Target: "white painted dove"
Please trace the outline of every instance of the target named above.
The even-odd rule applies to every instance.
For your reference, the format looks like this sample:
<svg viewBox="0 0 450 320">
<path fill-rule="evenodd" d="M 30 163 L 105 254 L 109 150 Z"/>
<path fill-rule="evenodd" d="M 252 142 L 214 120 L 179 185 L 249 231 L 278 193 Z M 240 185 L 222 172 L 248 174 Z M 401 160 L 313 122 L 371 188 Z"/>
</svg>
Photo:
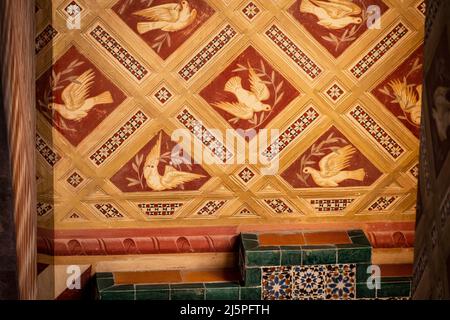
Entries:
<svg viewBox="0 0 450 320">
<path fill-rule="evenodd" d="M 273 108 L 268 104 L 262 102 L 269 99 L 271 95 L 267 86 L 257 74 L 253 68 L 249 66 L 250 90 L 247 90 L 242 87 L 242 79 L 238 76 L 233 77 L 228 80 L 225 86 L 224 90 L 233 94 L 234 94 L 238 101 L 237 103 L 221 102 L 212 105 L 229 113 L 242 120 L 249 120 L 253 118 L 255 112 L 269 111 Z"/>
<path fill-rule="evenodd" d="M 320 171 L 310 167 L 304 167 L 303 172 L 310 175 L 316 184 L 321 187 L 338 187 L 340 182 L 347 180 L 352 180 L 363 181 L 365 176 L 365 170 L 361 168 L 353 171 L 344 171 L 350 164 L 350 160 L 352 156 L 357 150 L 353 147 L 348 145 L 330 153 L 322 158 L 319 163 Z"/>
<path fill-rule="evenodd" d="M 361 14 L 361 8 L 351 0 L 331 0 L 327 1 L 323 0 L 302 0 L 300 7 L 300 11 L 304 13 L 309 13 L 314 15 L 319 19 L 318 24 L 329 29 L 340 29 L 344 28 L 350 24 L 362 24 L 362 17 L 354 17 Z"/>
<path fill-rule="evenodd" d="M 176 188 L 180 185 L 205 177 L 205 176 L 197 174 L 179 171 L 171 166 L 167 165 L 165 167 L 165 171 L 163 176 L 160 175 L 158 171 L 158 165 L 160 161 L 161 149 L 161 134 L 160 134 L 157 142 L 148 155 L 145 162 L 144 167 L 144 176 L 146 180 L 147 186 L 156 191 L 161 191 L 168 190 Z"/>
<path fill-rule="evenodd" d="M 143 34 L 152 30 L 160 30 L 168 32 L 173 32 L 181 30 L 187 27 L 193 23 L 197 16 L 197 9 L 191 9 L 189 2 L 184 0 L 179 3 L 169 3 L 148 8 L 134 13 L 134 14 L 145 18 L 152 22 L 141 22 L 137 24 L 137 29 L 140 34 Z"/>
<path fill-rule="evenodd" d="M 108 104 L 113 103 L 113 99 L 111 94 L 108 90 L 97 96 L 89 98 L 89 92 L 94 82 L 95 75 L 93 70 L 89 69 L 81 75 L 63 90 L 61 97 L 64 104 L 51 103 L 49 107 L 55 110 L 64 118 L 68 120 L 79 121 L 86 117 L 89 111 L 97 105 Z"/>
<path fill-rule="evenodd" d="M 396 79 L 397 80 L 390 81 L 389 85 L 393 91 L 396 98 L 396 101 L 405 112 L 410 114 L 411 121 L 418 126 L 420 125 L 421 117 L 422 90 L 422 85 L 418 85 L 414 88 L 406 83 Z"/>
</svg>

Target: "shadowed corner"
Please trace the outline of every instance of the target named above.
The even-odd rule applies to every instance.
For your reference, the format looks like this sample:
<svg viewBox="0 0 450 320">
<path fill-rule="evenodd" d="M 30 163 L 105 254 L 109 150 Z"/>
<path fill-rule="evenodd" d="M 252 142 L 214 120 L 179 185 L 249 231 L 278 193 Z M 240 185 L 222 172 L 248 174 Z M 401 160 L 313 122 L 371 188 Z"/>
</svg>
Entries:
<svg viewBox="0 0 450 320">
<path fill-rule="evenodd" d="M 16 251 L 15 244 L 14 220 L 11 200 L 12 200 L 11 180 L 10 173 L 9 151 L 7 137 L 7 130 L 5 112 L 3 101 L 3 86 L 0 81 L 0 90 L 1 94 L 0 105 L 0 147 L 2 151 L 0 154 L 0 185 L 2 186 L 0 189 L 0 255 L 1 259 L 0 268 L 0 300 L 10 300 L 18 298 L 17 273 L 16 266 L 17 262 L 15 252 Z"/>
<path fill-rule="evenodd" d="M 37 300 L 55 300 L 56 274 L 54 266 L 55 262 L 53 251 L 53 245 L 46 241 L 42 241 L 44 233 L 47 237 L 50 232 L 50 239 L 54 238 L 55 222 L 54 208 L 53 179 L 54 169 L 50 170 L 39 170 L 40 163 L 39 159 L 36 159 L 36 176 L 37 208 L 38 213 L 40 205 L 47 205 L 53 209 L 50 217 L 39 217 L 39 212 L 38 215 L 36 228 L 37 248 Z M 40 76 L 39 71 L 41 66 L 48 66 L 53 64 L 54 51 L 53 46 L 56 31 L 53 27 L 52 13 L 54 10 L 52 0 L 35 0 L 34 11 L 35 9 L 35 62 L 37 73 L 36 78 Z M 37 132 L 44 132 L 48 134 L 44 138 L 51 148 L 54 140 L 53 131 L 47 129 L 42 116 L 36 108 L 36 128 Z M 47 190 L 52 190 L 50 194 L 40 190 L 40 183 L 44 181 L 48 188 Z M 49 82 L 46 89 L 52 92 L 53 90 Z M 36 96 L 37 97 L 38 88 L 36 87 Z M 52 117 L 51 122 L 55 121 Z M 48 30 L 52 30 L 51 34 Z M 45 39 L 43 43 L 41 39 Z"/>
</svg>

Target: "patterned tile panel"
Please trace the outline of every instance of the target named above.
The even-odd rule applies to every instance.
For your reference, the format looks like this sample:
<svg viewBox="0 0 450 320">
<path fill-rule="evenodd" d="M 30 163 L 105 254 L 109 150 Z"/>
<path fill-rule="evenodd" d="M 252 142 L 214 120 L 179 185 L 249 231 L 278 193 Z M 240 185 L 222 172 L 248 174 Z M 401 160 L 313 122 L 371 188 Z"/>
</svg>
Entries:
<svg viewBox="0 0 450 320">
<path fill-rule="evenodd" d="M 384 56 L 404 37 L 408 34 L 409 30 L 404 24 L 400 22 L 378 43 L 357 62 L 350 70 L 351 74 L 356 78 L 359 79 L 363 76 Z"/>
<path fill-rule="evenodd" d="M 351 264 L 349 265 L 331 265 L 327 266 L 327 270 L 325 280 L 326 284 L 325 291 L 325 299 L 330 300 L 351 300 L 355 299 L 356 275 L 356 265 Z"/>
<path fill-rule="evenodd" d="M 412 167 L 410 168 L 408 172 L 416 179 L 418 179 L 419 175 L 419 163 L 417 163 Z"/>
<path fill-rule="evenodd" d="M 375 120 L 375 119 L 360 106 L 356 106 L 350 113 L 351 117 L 355 119 L 357 122 L 382 148 L 386 150 L 391 157 L 395 160 L 399 158 L 405 151 L 403 147 L 401 147 Z"/>
<path fill-rule="evenodd" d="M 276 141 L 267 148 L 262 154 L 264 156 L 270 161 L 274 159 L 277 156 L 285 149 L 296 139 L 315 121 L 319 118 L 319 113 L 312 107 L 311 107 L 303 114 L 281 134 Z"/>
<path fill-rule="evenodd" d="M 66 219 L 69 220 L 78 220 L 83 218 L 76 212 L 73 212 L 69 214 Z"/>
<path fill-rule="evenodd" d="M 197 215 L 200 216 L 211 216 L 213 215 L 221 209 L 227 202 L 226 200 L 212 200 L 214 201 L 209 201 L 205 204 L 197 211 Z"/>
<path fill-rule="evenodd" d="M 36 134 L 36 148 L 39 153 L 50 166 L 53 167 L 61 160 L 61 156 L 56 152 L 51 149 L 50 147 L 39 134 Z"/>
<path fill-rule="evenodd" d="M 320 265 L 315 266 L 295 266 L 293 269 L 293 281 L 292 300 L 323 300 L 325 297 L 325 287 L 326 281 L 325 277 L 327 270 L 326 266 Z"/>
<path fill-rule="evenodd" d="M 291 267 L 273 267 L 271 268 L 263 268 L 262 273 L 263 300 L 292 300 L 292 274 Z"/>
<path fill-rule="evenodd" d="M 381 196 L 376 200 L 368 207 L 368 211 L 384 211 L 390 208 L 399 198 L 399 196 Z"/>
<path fill-rule="evenodd" d="M 223 142 L 218 139 L 198 120 L 185 108 L 177 117 L 178 121 L 183 125 L 198 139 L 220 160 L 225 163 L 234 156 L 225 146 Z"/>
<path fill-rule="evenodd" d="M 145 67 L 134 57 L 112 36 L 100 25 L 98 24 L 90 33 L 93 39 L 104 49 L 120 64 L 136 79 L 139 81 L 143 80 L 149 73 L 149 70 Z"/>
<path fill-rule="evenodd" d="M 37 216 L 41 218 L 47 216 L 53 211 L 53 207 L 51 204 L 44 202 L 42 202 L 38 201 L 37 206 Z"/>
<path fill-rule="evenodd" d="M 71 1 L 64 9 L 64 11 L 67 15 L 72 16 L 79 12 L 81 13 L 83 10 L 83 9 L 80 4 L 75 1 Z"/>
<path fill-rule="evenodd" d="M 185 65 L 181 69 L 178 73 L 185 81 L 188 81 L 197 74 L 200 69 L 201 69 L 229 43 L 237 34 L 236 30 L 230 25 L 227 25 L 204 47 Z"/>
<path fill-rule="evenodd" d="M 66 180 L 68 184 L 74 188 L 78 188 L 85 180 L 77 171 L 74 171 Z"/>
<path fill-rule="evenodd" d="M 331 86 L 326 89 L 324 93 L 327 98 L 334 103 L 336 103 L 340 100 L 342 99 L 346 92 L 337 82 L 334 82 Z"/>
<path fill-rule="evenodd" d="M 426 13 L 426 5 L 425 1 L 421 1 L 416 7 L 419 12 L 420 12 L 424 17 Z"/>
<path fill-rule="evenodd" d="M 241 216 L 245 217 L 247 216 L 251 217 L 256 216 L 256 214 L 248 209 L 249 208 L 242 208 L 242 209 L 238 211 L 237 216 Z"/>
<path fill-rule="evenodd" d="M 348 198 L 346 199 L 316 199 L 310 200 L 311 205 L 313 206 L 316 211 L 321 212 L 337 212 L 345 210 L 354 200 L 355 199 Z"/>
<path fill-rule="evenodd" d="M 37 54 L 45 47 L 57 36 L 58 32 L 53 28 L 51 24 L 50 24 L 36 37 L 35 42 L 35 53 Z"/>
<path fill-rule="evenodd" d="M 252 1 L 249 1 L 242 10 L 242 12 L 246 18 L 250 21 L 251 21 L 256 18 L 256 17 L 261 11 L 257 4 Z"/>
<path fill-rule="evenodd" d="M 125 123 L 103 144 L 90 156 L 90 160 L 97 166 L 101 165 L 117 150 L 141 127 L 146 123 L 149 119 L 145 113 L 141 111 L 138 111 Z"/>
<path fill-rule="evenodd" d="M 173 216 L 177 210 L 181 208 L 183 205 L 183 203 L 142 203 L 138 204 L 139 209 L 147 216 L 151 217 L 164 216 Z"/>
<path fill-rule="evenodd" d="M 250 182 L 256 175 L 250 168 L 247 167 L 238 173 L 238 178 L 239 176 L 240 180 L 246 184 Z"/>
<path fill-rule="evenodd" d="M 356 299 L 356 264 L 339 264 L 337 265 L 323 265 L 270 267 L 262 268 L 262 277 L 263 299 L 266 300 L 352 300 Z"/>
<path fill-rule="evenodd" d="M 279 214 L 290 214 L 294 213 L 293 209 L 282 199 L 264 199 L 264 201 L 274 213 Z"/>
<path fill-rule="evenodd" d="M 289 57 L 311 80 L 315 79 L 322 73 L 322 69 L 304 52 L 282 31 L 276 25 L 272 25 L 265 33 L 267 37 Z"/>
<path fill-rule="evenodd" d="M 159 104 L 163 106 L 167 104 L 173 97 L 173 93 L 167 87 L 163 85 L 155 92 L 153 96 L 157 100 Z"/>
<path fill-rule="evenodd" d="M 124 218 L 124 215 L 121 213 L 119 211 L 113 204 L 109 203 L 99 203 L 94 205 L 95 208 L 104 218 L 109 219 L 119 219 Z"/>
</svg>

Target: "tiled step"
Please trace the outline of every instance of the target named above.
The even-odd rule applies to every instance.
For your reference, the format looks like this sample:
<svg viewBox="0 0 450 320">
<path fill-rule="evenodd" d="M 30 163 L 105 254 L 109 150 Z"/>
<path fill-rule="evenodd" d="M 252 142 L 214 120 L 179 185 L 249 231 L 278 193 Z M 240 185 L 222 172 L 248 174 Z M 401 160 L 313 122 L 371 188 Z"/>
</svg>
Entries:
<svg viewBox="0 0 450 320">
<path fill-rule="evenodd" d="M 381 272 L 381 289 L 367 287 L 367 281 L 371 275 L 367 272 L 372 260 L 372 249 L 369 242 L 363 232 L 358 230 L 344 232 L 302 232 L 251 234 L 242 234 L 240 238 L 239 255 L 239 269 L 191 270 L 140 272 L 122 272 L 97 274 L 98 298 L 103 299 L 176 299 L 198 300 L 209 299 L 247 300 L 274 299 L 369 299 L 406 298 L 410 296 L 412 267 L 408 265 L 379 265 Z"/>
<path fill-rule="evenodd" d="M 219 269 L 215 270 L 180 270 L 162 271 L 140 272 L 124 272 L 112 273 L 116 284 L 161 284 L 206 283 L 234 282 L 238 282 L 240 278 L 239 270 L 235 269 Z"/>
</svg>

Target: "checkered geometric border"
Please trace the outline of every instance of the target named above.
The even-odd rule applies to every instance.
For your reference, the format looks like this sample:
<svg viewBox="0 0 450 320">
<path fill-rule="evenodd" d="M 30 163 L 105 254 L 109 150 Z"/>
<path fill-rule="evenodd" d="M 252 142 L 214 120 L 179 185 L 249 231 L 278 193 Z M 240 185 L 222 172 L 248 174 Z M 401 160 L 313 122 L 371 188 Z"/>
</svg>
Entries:
<svg viewBox="0 0 450 320">
<path fill-rule="evenodd" d="M 368 72 L 370 68 L 374 65 L 385 55 L 405 36 L 406 36 L 409 30 L 404 24 L 400 22 L 378 43 L 350 69 L 351 74 L 357 79 L 359 79 Z"/>
<path fill-rule="evenodd" d="M 345 210 L 347 207 L 349 205 L 355 200 L 351 198 L 347 198 L 345 199 L 314 199 L 310 200 L 311 205 L 313 205 L 314 209 L 319 212 L 337 212 Z"/>
<path fill-rule="evenodd" d="M 103 48 L 132 75 L 136 79 L 139 81 L 143 80 L 150 72 L 134 57 L 99 24 L 93 28 L 90 34 L 95 41 Z"/>
<path fill-rule="evenodd" d="M 181 69 L 178 73 L 185 81 L 189 81 L 201 69 L 217 54 L 236 36 L 237 32 L 231 25 L 227 25 L 198 53 L 183 67 Z"/>
<path fill-rule="evenodd" d="M 146 114 L 142 111 L 138 111 L 125 123 L 115 133 L 90 156 L 90 160 L 97 166 L 101 165 L 129 139 L 139 128 L 143 126 L 145 122 L 149 119 Z"/>
<path fill-rule="evenodd" d="M 267 37 L 289 57 L 311 80 L 315 79 L 322 73 L 322 69 L 308 56 L 285 34 L 274 24 L 265 33 Z"/>
<path fill-rule="evenodd" d="M 275 142 L 270 145 L 267 149 L 263 151 L 262 155 L 270 161 L 274 159 L 278 155 L 285 149 L 295 140 L 315 121 L 319 118 L 319 113 L 312 107 L 311 107 L 304 113 L 292 124 L 279 136 Z"/>
<path fill-rule="evenodd" d="M 360 105 L 354 107 L 350 112 L 351 117 L 355 119 L 370 136 L 383 147 L 394 160 L 396 160 L 406 151 L 375 121 L 369 113 L 365 111 Z"/>
</svg>

